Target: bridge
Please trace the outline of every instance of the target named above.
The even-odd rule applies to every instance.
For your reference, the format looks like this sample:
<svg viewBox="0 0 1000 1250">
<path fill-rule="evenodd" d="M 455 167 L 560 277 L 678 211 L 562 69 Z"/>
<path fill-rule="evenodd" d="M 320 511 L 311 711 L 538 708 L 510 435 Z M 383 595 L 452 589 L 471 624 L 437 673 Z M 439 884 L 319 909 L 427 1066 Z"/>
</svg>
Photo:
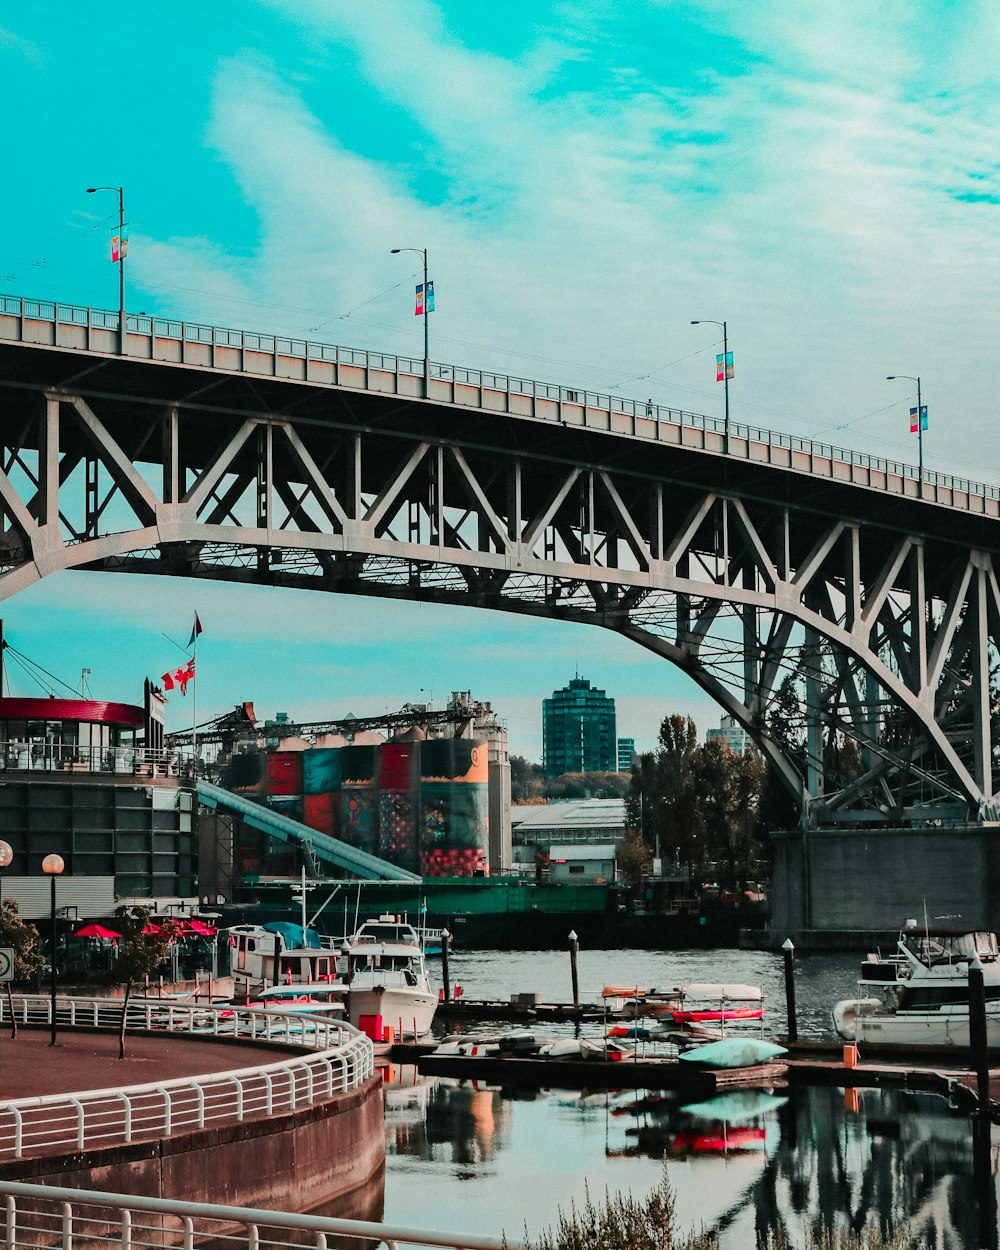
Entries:
<svg viewBox="0 0 1000 1250">
<path fill-rule="evenodd" d="M 0 600 L 53 573 L 69 568 L 203 578 L 476 606 L 597 625 L 618 632 L 681 668 L 752 736 L 801 805 L 803 828 L 938 828 L 996 821 L 997 727 L 989 679 L 1000 645 L 1000 488 L 734 422 L 726 437 L 722 420 L 577 389 L 433 362 L 426 378 L 422 360 L 142 315 L 129 315 L 123 343 L 115 311 L 0 296 Z"/>
</svg>

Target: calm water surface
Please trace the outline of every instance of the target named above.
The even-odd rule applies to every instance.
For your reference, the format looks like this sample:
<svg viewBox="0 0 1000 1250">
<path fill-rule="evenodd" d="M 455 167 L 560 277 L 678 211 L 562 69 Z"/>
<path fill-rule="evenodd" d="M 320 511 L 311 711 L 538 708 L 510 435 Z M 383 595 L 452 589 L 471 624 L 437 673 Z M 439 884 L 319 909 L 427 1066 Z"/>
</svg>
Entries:
<svg viewBox="0 0 1000 1250">
<path fill-rule="evenodd" d="M 656 1186 L 666 1165 L 681 1228 L 704 1226 L 720 1230 L 723 1250 L 753 1248 L 756 1231 L 782 1217 L 794 1235 L 836 1213 L 839 1222 L 860 1228 L 872 1214 L 896 1224 L 909 1220 L 939 1250 L 980 1246 L 970 1123 L 941 1097 L 895 1091 L 862 1089 L 855 1098 L 841 1089 L 774 1090 L 768 1097 L 750 1093 L 721 1104 L 692 1104 L 688 1096 L 637 1091 L 519 1090 L 419 1076 L 413 1067 L 392 1068 L 386 1090 L 385 1220 L 432 1228 L 518 1237 L 526 1230 L 535 1236 L 589 1192 L 599 1200 L 607 1189 L 643 1196 Z M 581 951 L 578 959 L 582 1001 L 597 1002 L 605 983 L 665 987 L 699 980 L 760 983 L 766 994 L 765 1037 L 786 1031 L 782 957 L 771 953 L 723 951 Z M 571 1001 L 570 957 L 564 952 L 457 952 L 451 956 L 452 977 L 470 998 L 508 998 L 512 993 L 535 991 L 547 1001 Z M 796 990 L 800 1037 L 831 1038 L 830 1005 L 853 991 L 859 957 L 823 955 L 796 959 Z"/>
</svg>

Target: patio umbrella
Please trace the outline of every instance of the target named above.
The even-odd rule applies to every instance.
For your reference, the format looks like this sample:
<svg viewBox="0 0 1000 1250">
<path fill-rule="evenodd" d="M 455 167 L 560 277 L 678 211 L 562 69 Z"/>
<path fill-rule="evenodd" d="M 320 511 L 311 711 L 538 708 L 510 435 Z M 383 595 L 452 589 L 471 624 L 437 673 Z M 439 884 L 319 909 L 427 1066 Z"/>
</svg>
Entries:
<svg viewBox="0 0 1000 1250">
<path fill-rule="evenodd" d="M 98 923 L 91 923 L 77 930 L 74 936 L 82 938 L 113 939 L 120 938 L 122 935 Z"/>
<path fill-rule="evenodd" d="M 161 926 L 152 922 L 147 922 L 143 928 L 142 933 L 147 935 L 160 934 L 164 931 Z"/>
<path fill-rule="evenodd" d="M 212 936 L 216 934 L 217 930 L 211 925 L 204 922 L 197 918 L 191 918 L 184 926 L 186 931 L 201 936 Z"/>
</svg>

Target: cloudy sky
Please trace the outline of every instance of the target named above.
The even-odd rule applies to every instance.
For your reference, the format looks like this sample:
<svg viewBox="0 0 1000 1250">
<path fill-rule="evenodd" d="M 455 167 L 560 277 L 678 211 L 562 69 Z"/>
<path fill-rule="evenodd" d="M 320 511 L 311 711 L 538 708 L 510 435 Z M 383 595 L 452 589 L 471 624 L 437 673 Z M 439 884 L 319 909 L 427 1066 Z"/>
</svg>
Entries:
<svg viewBox="0 0 1000 1250">
<path fill-rule="evenodd" d="M 432 357 L 722 415 L 722 389 L 713 381 L 718 332 L 691 319 L 727 320 L 735 361 L 732 418 L 915 462 L 907 414 L 914 388 L 886 374 L 920 374 L 931 420 L 924 447 L 928 468 L 998 480 L 996 316 L 1000 182 L 1000 6 L 995 3 L 738 0 L 493 0 L 488 6 L 460 0 L 247 0 L 119 6 L 106 12 L 64 0 L 6 0 L 0 9 L 0 73 L 8 116 L 0 140 L 0 291 L 116 308 L 117 274 L 107 255 L 117 196 L 83 194 L 94 183 L 125 187 L 130 309 L 420 356 L 423 335 L 412 305 L 418 256 L 391 247 L 427 247 L 438 302 L 430 323 Z M 10 643 L 74 686 L 87 666 L 94 696 L 138 700 L 141 680 L 178 660 L 196 607 L 203 618 L 198 718 L 251 698 L 262 716 L 282 709 L 301 719 L 376 712 L 464 688 L 496 705 L 518 753 L 540 757 L 540 700 L 578 670 L 617 699 L 620 731 L 649 746 L 666 711 L 691 712 L 704 730 L 718 712 L 669 666 L 601 631 L 474 612 L 188 583 L 64 574 L 3 603 Z M 191 707 L 175 699 L 168 713 L 179 728 Z M 13 692 L 32 693 L 31 683 L 14 669 Z"/>
</svg>

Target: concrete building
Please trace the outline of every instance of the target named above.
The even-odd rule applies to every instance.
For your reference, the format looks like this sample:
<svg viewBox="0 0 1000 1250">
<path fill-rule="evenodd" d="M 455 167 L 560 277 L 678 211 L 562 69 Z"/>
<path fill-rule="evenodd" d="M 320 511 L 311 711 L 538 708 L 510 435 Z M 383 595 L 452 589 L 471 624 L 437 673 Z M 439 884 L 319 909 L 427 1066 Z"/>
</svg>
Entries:
<svg viewBox="0 0 1000 1250">
<path fill-rule="evenodd" d="M 750 735 L 731 717 L 723 715 L 719 728 L 710 728 L 706 734 L 706 741 L 710 742 L 716 739 L 720 739 L 735 753 L 742 754 L 751 743 Z"/>
<path fill-rule="evenodd" d="M 614 842 L 553 845 L 549 851 L 549 880 L 554 882 L 602 884 L 614 882 L 616 878 L 615 864 L 616 858 L 616 848 Z"/>
<path fill-rule="evenodd" d="M 618 762 L 615 703 L 604 691 L 592 687 L 590 681 L 577 676 L 565 687 L 543 701 L 543 746 L 544 768 L 547 778 L 571 772 L 616 771 Z"/>
</svg>

